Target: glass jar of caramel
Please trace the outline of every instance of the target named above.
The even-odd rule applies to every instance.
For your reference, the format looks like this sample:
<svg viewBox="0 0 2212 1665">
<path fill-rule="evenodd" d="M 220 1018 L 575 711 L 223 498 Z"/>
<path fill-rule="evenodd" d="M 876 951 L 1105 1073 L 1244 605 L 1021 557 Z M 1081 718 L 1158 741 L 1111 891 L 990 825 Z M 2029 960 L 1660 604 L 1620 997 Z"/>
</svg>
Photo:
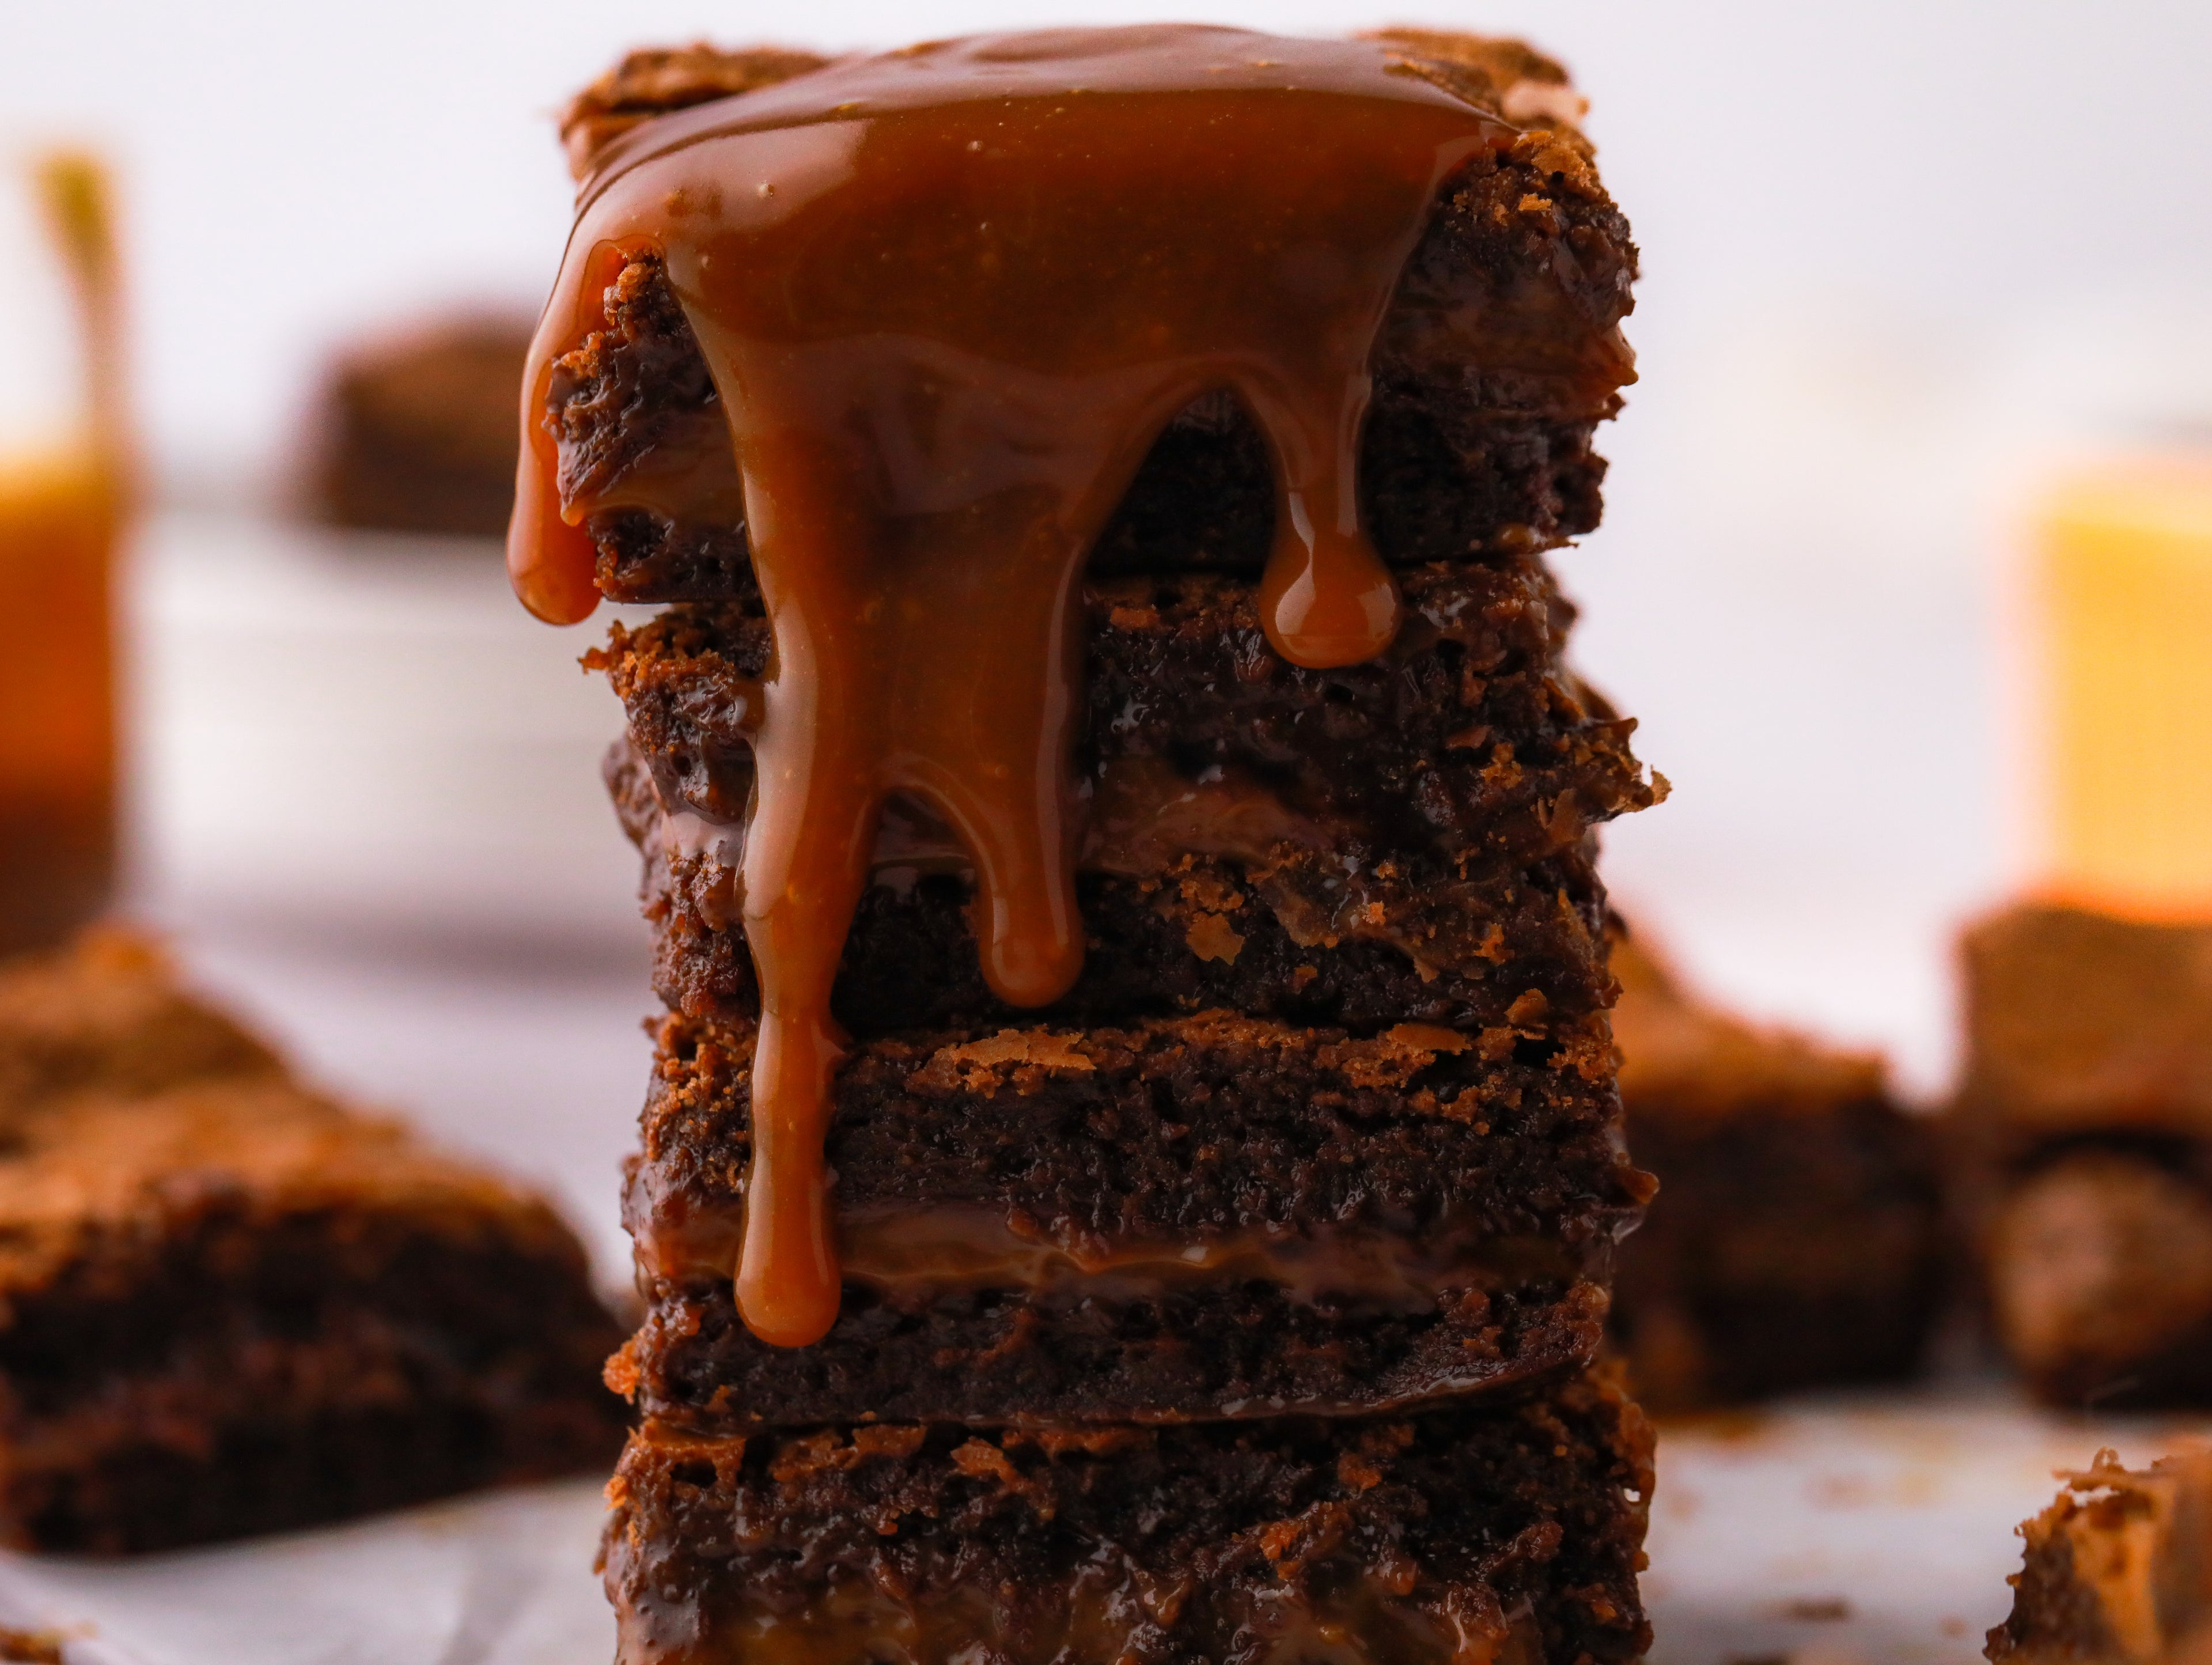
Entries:
<svg viewBox="0 0 2212 1665">
<path fill-rule="evenodd" d="M 28 210 L 45 222 L 59 293 L 47 333 L 75 341 L 76 351 L 17 367 L 52 385 L 9 389 L 12 418 L 0 431 L 0 954 L 56 941 L 102 910 L 114 885 L 118 838 L 114 568 L 129 498 L 116 263 L 108 183 L 97 164 L 79 155 L 53 155 L 32 167 Z"/>
</svg>

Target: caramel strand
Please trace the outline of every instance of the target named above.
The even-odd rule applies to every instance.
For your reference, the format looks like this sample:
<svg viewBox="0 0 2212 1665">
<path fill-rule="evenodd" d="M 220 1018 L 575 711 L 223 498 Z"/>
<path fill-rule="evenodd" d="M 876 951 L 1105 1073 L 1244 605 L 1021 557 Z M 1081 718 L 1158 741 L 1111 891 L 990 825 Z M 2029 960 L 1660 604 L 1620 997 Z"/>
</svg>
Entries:
<svg viewBox="0 0 2212 1665">
<path fill-rule="evenodd" d="M 1265 434 L 1277 465 L 1277 532 L 1261 591 L 1267 638 L 1287 659 L 1317 669 L 1367 660 L 1389 647 L 1401 604 L 1358 520 L 1355 462 L 1373 336 L 1441 181 L 1464 158 L 1510 143 L 1514 130 L 1402 67 L 1382 43 L 1294 41 L 1223 29 L 1173 27 L 976 38 L 852 62 L 641 125 L 617 142 L 584 189 L 573 242 L 531 355 L 510 569 L 525 603 L 554 623 L 580 621 L 595 605 L 589 501 L 563 501 L 544 412 L 556 362 L 597 326 L 604 288 L 633 251 L 657 252 L 705 353 L 732 430 L 753 563 L 774 637 L 756 744 L 758 788 L 743 848 L 743 915 L 763 1004 L 751 1079 L 753 1145 L 736 1293 L 746 1324 L 771 1343 L 811 1344 L 836 1321 L 840 1285 L 822 1150 L 843 1038 L 830 1016 L 830 989 L 890 796 L 910 798 L 951 828 L 976 873 L 975 930 L 988 983 L 1009 1005 L 1048 1006 L 1073 984 L 1084 954 L 1072 876 L 1081 835 L 1071 780 L 1080 664 L 1077 604 L 1084 559 L 1164 424 L 1200 395 L 1232 389 Z"/>
</svg>

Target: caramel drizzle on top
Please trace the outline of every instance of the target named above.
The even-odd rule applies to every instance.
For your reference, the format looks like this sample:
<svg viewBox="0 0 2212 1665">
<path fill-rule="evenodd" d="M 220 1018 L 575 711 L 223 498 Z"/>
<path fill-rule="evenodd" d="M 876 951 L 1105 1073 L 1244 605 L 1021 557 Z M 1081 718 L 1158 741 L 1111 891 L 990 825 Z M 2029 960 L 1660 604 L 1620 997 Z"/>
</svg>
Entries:
<svg viewBox="0 0 2212 1665">
<path fill-rule="evenodd" d="M 1291 662 L 1322 668 L 1371 659 L 1393 641 L 1401 603 L 1358 518 L 1355 464 L 1373 337 L 1441 181 L 1478 148 L 1504 149 L 1515 130 L 1421 77 L 1381 43 L 1298 41 L 1218 28 L 1157 27 L 975 38 L 861 60 L 647 123 L 620 140 L 584 186 L 576 227 L 526 375 L 523 453 L 508 562 L 520 598 L 548 621 L 581 621 L 597 603 L 586 503 L 562 503 L 544 404 L 553 363 L 599 325 L 602 289 L 631 253 L 657 250 L 706 355 L 732 429 L 753 562 L 774 636 L 755 720 L 758 783 L 742 861 L 743 916 L 763 994 L 751 1083 L 753 1150 L 736 1295 L 745 1323 L 772 1344 L 811 1344 L 835 1322 L 841 1289 L 823 1155 L 834 1077 L 846 1044 L 830 1013 L 831 987 L 889 796 L 917 799 L 953 829 L 976 873 L 975 933 L 988 986 L 1012 1006 L 1046 1006 L 1072 987 L 1085 951 L 1072 878 L 1079 835 L 1071 780 L 1079 696 L 1079 585 L 1085 556 L 1164 422 L 1200 395 L 1232 388 L 1268 441 L 1277 469 L 1277 533 L 1261 590 L 1267 638 Z"/>
</svg>

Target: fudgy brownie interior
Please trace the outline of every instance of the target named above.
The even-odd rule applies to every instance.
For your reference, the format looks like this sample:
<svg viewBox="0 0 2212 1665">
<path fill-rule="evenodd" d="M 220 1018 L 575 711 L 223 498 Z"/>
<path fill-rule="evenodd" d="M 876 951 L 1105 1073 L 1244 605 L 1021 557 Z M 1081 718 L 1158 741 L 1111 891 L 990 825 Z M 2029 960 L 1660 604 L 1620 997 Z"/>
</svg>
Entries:
<svg viewBox="0 0 2212 1665">
<path fill-rule="evenodd" d="M 1649 1194 L 1649 1178 L 1622 1163 L 1602 1028 L 1567 1046 L 1499 1034 L 1488 1045 L 1411 1024 L 1370 1041 L 1218 1014 L 1120 1029 L 1007 1030 L 980 1041 L 908 1036 L 867 1043 L 842 1071 L 827 1152 L 838 1175 L 847 1295 L 837 1328 L 813 1349 L 775 1349 L 746 1334 L 728 1286 L 748 1149 L 750 1033 L 670 1019 L 625 1211 L 651 1311 L 619 1374 L 652 1413 L 728 1426 L 878 1415 L 977 1422 L 1243 1415 L 1286 1409 L 1367 1410 L 1537 1382 L 1591 1356 L 1616 1239 Z"/>
<path fill-rule="evenodd" d="M 1634 1584 L 1652 1479 L 1650 1429 L 1610 1382 L 1572 1380 L 1547 1400 L 1347 1425 L 1293 1417 L 1233 1424 L 999 1431 L 883 1424 L 712 1440 L 648 1423 L 617 1472 L 605 1567 L 628 1659 L 737 1660 L 763 1634 L 811 1655 L 951 1659 L 980 1646 L 1013 1665 L 1081 1659 L 1174 1665 L 1322 1657 L 1436 1665 L 1470 1657 L 1611 1662 L 1640 1658 L 1650 1640 Z"/>
</svg>

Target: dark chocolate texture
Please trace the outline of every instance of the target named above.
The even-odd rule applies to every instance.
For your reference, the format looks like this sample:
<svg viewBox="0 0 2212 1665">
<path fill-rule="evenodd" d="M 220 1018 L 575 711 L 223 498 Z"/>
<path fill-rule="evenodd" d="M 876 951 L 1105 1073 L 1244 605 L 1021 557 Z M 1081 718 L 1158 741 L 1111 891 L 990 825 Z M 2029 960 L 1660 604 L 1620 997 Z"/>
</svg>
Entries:
<svg viewBox="0 0 2212 1665">
<path fill-rule="evenodd" d="M 1084 979 L 1053 1012 L 1091 1021 L 1212 1006 L 1365 1030 L 1413 1020 L 1480 1030 L 1533 994 L 1569 1020 L 1599 1008 L 1612 993 L 1596 939 L 1602 898 L 1591 868 L 1591 827 L 1656 799 L 1626 746 L 1631 726 L 1559 665 L 1571 611 L 1533 557 L 1403 574 L 1415 615 L 1385 660 L 1322 673 L 1290 666 L 1269 652 L 1256 623 L 1251 582 L 1212 575 L 1101 582 L 1088 591 L 1087 715 L 1078 765 L 1102 807 L 1133 763 L 1178 790 L 1224 796 L 1236 824 L 1140 833 L 1080 881 L 1091 948 Z M 620 628 L 600 655 L 629 712 L 629 747 L 611 761 L 611 785 L 646 859 L 645 906 L 656 927 L 657 987 L 673 1006 L 696 1013 L 750 1014 L 758 1000 L 731 885 L 729 853 L 668 837 L 663 809 L 690 812 L 709 830 L 740 825 L 752 785 L 747 728 L 751 680 L 766 665 L 768 629 L 753 606 L 680 608 L 635 631 Z M 968 883 L 957 874 L 905 872 L 870 893 L 849 939 L 836 1011 L 855 1031 L 1019 1019 L 983 989 L 967 921 Z M 1211 859 L 1179 855 L 1172 841 L 1194 836 L 1231 848 Z"/>
<path fill-rule="evenodd" d="M 709 1441 L 652 1423 L 635 1437 L 616 1480 L 605 1567 L 623 1626 L 622 1657 L 707 1665 L 746 1658 L 763 1632 L 813 1656 L 898 1657 L 929 1665 L 975 1656 L 979 1644 L 1005 1664 L 1261 1665 L 1324 1657 L 1352 1665 L 1439 1665 L 1471 1657 L 1603 1664 L 1640 1658 L 1650 1640 L 1635 1583 L 1651 1482 L 1650 1432 L 1636 1410 L 1602 1378 L 1571 1380 L 1550 1395 L 1516 1405 L 1351 1423 L 1297 1419 L 1152 1429 L 980 1431 L 881 1424 Z"/>
<path fill-rule="evenodd" d="M 1576 100 L 1557 65 L 1521 48 L 1502 59 L 1499 43 L 1398 31 L 1409 68 L 1529 128 L 1501 155 L 1481 152 L 1445 184 L 1401 279 L 1375 349 L 1373 399 L 1361 445 L 1362 515 L 1384 558 L 1400 565 L 1550 547 L 1596 526 L 1604 463 L 1590 447 L 1595 423 L 1613 415 L 1634 371 L 1617 327 L 1630 309 L 1637 252 L 1565 109 Z M 687 455 L 719 441 L 722 425 L 710 376 L 657 256 L 638 255 L 608 290 L 607 328 L 560 363 L 552 395 L 564 493 L 599 498 L 631 474 L 651 474 L 656 449 Z M 1256 576 L 1272 537 L 1271 465 L 1252 423 L 1231 400 L 1209 396 L 1170 421 L 1097 548 L 1094 574 L 1210 568 Z M 726 599 L 752 591 L 740 514 L 702 514 L 665 505 L 604 508 L 592 517 L 603 591 L 617 600 Z M 635 55 L 572 106 L 564 130 L 580 174 L 605 143 L 653 114 L 751 89 L 819 65 L 811 55 L 769 51 L 724 53 L 696 49 Z"/>
<path fill-rule="evenodd" d="M 861 1046 L 841 1075 L 827 1152 L 848 1218 L 970 1208 L 1031 1241 L 1106 1260 L 1133 1248 L 1200 1250 L 1239 1234 L 1457 1243 L 1479 1263 L 1431 1300 L 1367 1299 L 1358 1288 L 1303 1293 L 1251 1278 L 1197 1279 L 1125 1293 L 1109 1282 L 1030 1291 L 941 1283 L 907 1293 L 850 1285 L 837 1327 L 813 1349 L 776 1349 L 752 1339 L 735 1317 L 726 1264 L 748 1152 L 749 1032 L 667 1019 L 627 1212 L 652 1312 L 621 1373 L 647 1410 L 720 1426 L 879 1415 L 969 1421 L 1255 1416 L 1288 1406 L 1350 1411 L 1527 1383 L 1579 1366 L 1595 1351 L 1613 1242 L 1649 1194 L 1649 1180 L 1620 1156 L 1602 1024 L 1571 1042 L 1407 1030 L 1365 1041 L 1219 1013 L 1117 1030 L 881 1039 Z"/>
</svg>

